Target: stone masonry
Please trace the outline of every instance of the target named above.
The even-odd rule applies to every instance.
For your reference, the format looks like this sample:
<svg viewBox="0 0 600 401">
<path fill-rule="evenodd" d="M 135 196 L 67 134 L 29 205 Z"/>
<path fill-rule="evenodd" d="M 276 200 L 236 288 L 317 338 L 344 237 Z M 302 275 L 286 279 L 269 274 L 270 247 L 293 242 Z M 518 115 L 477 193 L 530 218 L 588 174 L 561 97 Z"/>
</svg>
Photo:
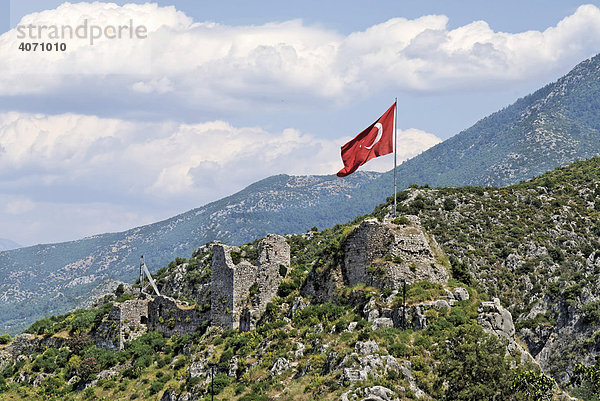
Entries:
<svg viewBox="0 0 600 401">
<path fill-rule="evenodd" d="M 270 234 L 263 239 L 259 246 L 259 255 L 256 266 L 246 261 L 242 261 L 236 265 L 231 258 L 231 252 L 239 252 L 240 248 L 217 243 L 213 247 L 211 299 L 211 321 L 213 325 L 219 325 L 232 329 L 249 330 L 253 328 L 270 301 L 275 296 L 281 280 L 280 267 L 290 268 L 290 248 L 283 236 Z"/>
<path fill-rule="evenodd" d="M 100 325 L 95 335 L 96 345 L 101 348 L 118 351 L 123 349 L 125 341 L 131 341 L 147 332 L 148 306 L 149 300 L 145 299 L 135 299 L 115 304 L 104 321 Z"/>
<path fill-rule="evenodd" d="M 281 235 L 267 235 L 259 245 L 259 256 L 255 265 L 247 261 L 242 261 L 236 265 L 232 262 L 231 251 L 240 251 L 240 248 L 217 243 L 213 245 L 212 270 L 211 283 L 206 285 L 206 296 L 210 297 L 211 309 L 207 311 L 181 303 L 170 297 L 164 295 L 115 303 L 112 309 L 100 325 L 95 334 L 95 340 L 98 347 L 113 350 L 122 350 L 126 341 L 131 341 L 149 331 L 158 331 L 167 336 L 191 334 L 204 324 L 220 325 L 232 329 L 249 330 L 253 328 L 271 300 L 276 294 L 282 277 L 281 273 L 290 267 L 290 247 Z"/>
<path fill-rule="evenodd" d="M 134 340 L 149 331 L 157 331 L 169 336 L 176 334 L 191 334 L 209 317 L 207 313 L 203 313 L 194 308 L 178 303 L 172 298 L 164 296 L 159 296 L 152 299 L 140 299 L 128 300 L 121 303 L 116 303 L 101 324 L 95 334 L 96 346 L 111 350 L 122 350 L 126 341 Z"/>
<path fill-rule="evenodd" d="M 348 236 L 344 247 L 345 255 L 343 269 L 344 280 L 350 287 L 361 283 L 381 288 L 400 288 L 403 278 L 408 283 L 424 280 L 433 282 L 446 283 L 449 277 L 447 270 L 436 258 L 436 253 L 442 253 L 437 244 L 425 235 L 417 216 L 406 216 L 409 220 L 409 224 L 397 225 L 390 222 L 382 222 L 372 219 L 366 220 L 352 232 Z"/>
<path fill-rule="evenodd" d="M 202 325 L 209 317 L 207 313 L 203 313 L 194 307 L 183 305 L 178 303 L 172 298 L 164 296 L 158 296 L 149 302 L 148 307 L 148 329 L 151 331 L 158 331 L 169 337 L 175 334 L 183 335 L 184 334 L 193 334 L 196 329 Z"/>
</svg>

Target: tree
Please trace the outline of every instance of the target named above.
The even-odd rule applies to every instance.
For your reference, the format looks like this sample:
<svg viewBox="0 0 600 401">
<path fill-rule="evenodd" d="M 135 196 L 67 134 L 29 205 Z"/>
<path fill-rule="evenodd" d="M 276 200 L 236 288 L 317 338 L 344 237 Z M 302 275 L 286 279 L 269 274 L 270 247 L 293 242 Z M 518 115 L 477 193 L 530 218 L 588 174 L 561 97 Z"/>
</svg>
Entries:
<svg viewBox="0 0 600 401">
<path fill-rule="evenodd" d="M 513 392 L 522 394 L 525 398 L 523 399 L 530 401 L 546 401 L 552 400 L 553 391 L 556 384 L 554 380 L 542 373 L 531 370 L 526 370 L 517 373 L 513 379 L 512 388 Z"/>
<path fill-rule="evenodd" d="M 574 387 L 579 387 L 582 391 L 600 398 L 600 359 L 598 357 L 594 366 L 586 366 L 580 363 L 575 364 L 575 366 L 572 377 L 568 384 Z"/>
<path fill-rule="evenodd" d="M 444 341 L 440 343 L 439 356 L 441 362 L 437 369 L 439 377 L 436 386 L 445 400 L 487 400 L 510 399 L 511 395 L 510 386 L 512 375 L 510 367 L 510 362 L 505 356 L 506 352 L 505 345 L 496 338 L 485 333 L 479 325 L 475 324 L 459 326 L 448 335 Z"/>
</svg>

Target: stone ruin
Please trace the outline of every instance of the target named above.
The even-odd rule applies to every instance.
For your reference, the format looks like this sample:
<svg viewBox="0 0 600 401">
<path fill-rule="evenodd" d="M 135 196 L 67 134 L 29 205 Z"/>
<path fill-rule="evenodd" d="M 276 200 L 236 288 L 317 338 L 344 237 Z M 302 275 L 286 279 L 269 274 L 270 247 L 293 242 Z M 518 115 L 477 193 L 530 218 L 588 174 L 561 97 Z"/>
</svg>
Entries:
<svg viewBox="0 0 600 401">
<path fill-rule="evenodd" d="M 399 225 L 389 222 L 380 222 L 374 219 L 366 220 L 347 236 L 344 248 L 345 257 L 342 272 L 346 285 L 353 286 L 361 283 L 381 288 L 387 288 L 396 289 L 401 287 L 404 279 L 408 284 L 425 280 L 438 283 L 446 283 L 449 277 L 446 269 L 436 256 L 443 253 L 433 238 L 428 238 L 421 227 L 419 218 L 415 216 L 407 216 L 408 224 Z"/>
<path fill-rule="evenodd" d="M 239 329 L 244 332 L 253 329 L 267 305 L 276 294 L 282 277 L 282 271 L 288 269 L 290 264 L 290 248 L 283 236 L 270 234 L 264 238 L 259 247 L 259 255 L 256 265 L 244 260 L 235 265 L 232 259 L 232 252 L 240 252 L 239 248 L 216 243 L 213 247 L 211 300 L 211 324 L 219 325 L 232 329 Z"/>
<path fill-rule="evenodd" d="M 151 299 L 140 299 L 128 300 L 121 303 L 116 303 L 108 315 L 102 322 L 96 332 L 95 340 L 98 347 L 113 350 L 122 350 L 126 341 L 134 340 L 149 331 L 158 331 L 168 336 L 176 334 L 192 334 L 208 318 L 206 313 L 201 312 L 195 308 L 179 303 L 172 298 L 162 295 Z"/>
<path fill-rule="evenodd" d="M 444 284 L 450 276 L 444 262 L 444 254 L 433 238 L 426 235 L 420 224 L 420 219 L 416 216 L 406 216 L 407 224 L 395 224 L 390 221 L 381 222 L 375 219 L 366 219 L 348 235 L 344 243 L 344 258 L 341 266 L 322 270 L 313 268 L 302 288 L 304 294 L 322 300 L 333 299 L 341 287 L 346 286 L 352 287 L 361 284 L 383 289 L 399 290 L 404 280 L 408 284 L 420 281 L 427 281 Z"/>
<path fill-rule="evenodd" d="M 240 248 L 217 243 L 213 245 L 212 274 L 211 284 L 205 289 L 210 291 L 211 309 L 206 311 L 181 303 L 170 297 L 162 295 L 151 298 L 129 300 L 119 303 L 115 303 L 112 309 L 96 331 L 95 340 L 98 347 L 113 350 L 122 350 L 126 341 L 131 341 L 149 331 L 158 331 L 167 336 L 191 334 L 204 324 L 220 325 L 230 329 L 249 330 L 253 328 L 268 304 L 276 294 L 281 280 L 283 270 L 287 271 L 290 264 L 290 249 L 284 237 L 277 235 L 267 235 L 259 245 L 259 256 L 255 265 L 243 260 L 236 265 L 232 262 L 231 252 L 239 252 Z"/>
<path fill-rule="evenodd" d="M 147 332 L 148 309 L 149 299 L 134 299 L 115 304 L 109 314 L 102 322 L 97 330 L 95 335 L 96 345 L 101 348 L 118 351 L 123 349 L 125 341 L 130 341 L 135 339 Z"/>
</svg>

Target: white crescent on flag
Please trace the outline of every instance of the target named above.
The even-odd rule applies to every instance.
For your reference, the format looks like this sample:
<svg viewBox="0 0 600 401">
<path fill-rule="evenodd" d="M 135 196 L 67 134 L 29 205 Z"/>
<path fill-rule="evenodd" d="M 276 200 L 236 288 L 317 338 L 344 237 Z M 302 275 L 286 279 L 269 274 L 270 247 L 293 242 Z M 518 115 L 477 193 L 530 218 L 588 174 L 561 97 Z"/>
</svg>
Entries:
<svg viewBox="0 0 600 401">
<path fill-rule="evenodd" d="M 374 126 L 378 129 L 378 133 L 372 145 L 368 147 L 365 148 L 367 149 L 372 149 L 375 144 L 378 143 L 382 136 L 383 130 L 382 124 L 378 122 Z"/>
</svg>

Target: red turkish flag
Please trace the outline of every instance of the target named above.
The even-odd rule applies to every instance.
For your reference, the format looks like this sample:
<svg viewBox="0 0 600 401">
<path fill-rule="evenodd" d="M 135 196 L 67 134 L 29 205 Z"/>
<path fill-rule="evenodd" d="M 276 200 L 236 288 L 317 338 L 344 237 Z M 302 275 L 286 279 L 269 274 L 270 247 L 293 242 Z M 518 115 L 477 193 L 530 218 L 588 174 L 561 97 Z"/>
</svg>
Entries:
<svg viewBox="0 0 600 401">
<path fill-rule="evenodd" d="M 354 172 L 362 165 L 373 158 L 391 153 L 393 152 L 393 147 L 395 111 L 396 103 L 394 103 L 380 118 L 350 141 L 341 147 L 341 157 L 345 167 L 336 174 L 341 178 Z"/>
</svg>

